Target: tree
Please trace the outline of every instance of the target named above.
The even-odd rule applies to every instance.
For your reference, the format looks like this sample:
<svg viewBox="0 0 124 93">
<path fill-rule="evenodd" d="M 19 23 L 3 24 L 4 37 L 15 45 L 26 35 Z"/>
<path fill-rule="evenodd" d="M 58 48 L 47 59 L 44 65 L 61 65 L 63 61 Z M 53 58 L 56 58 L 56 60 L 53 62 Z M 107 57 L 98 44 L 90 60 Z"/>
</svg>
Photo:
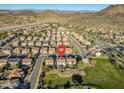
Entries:
<svg viewBox="0 0 124 93">
<path fill-rule="evenodd" d="M 81 59 L 81 56 L 77 56 L 76 60 L 78 63 Z"/>
<path fill-rule="evenodd" d="M 45 72 L 43 71 L 40 75 L 41 78 L 45 77 Z"/>
<path fill-rule="evenodd" d="M 3 71 L 2 67 L 1 69 L 0 67 L 0 73 L 4 72 Z"/>
<path fill-rule="evenodd" d="M 10 69 L 11 66 L 9 62 L 7 62 L 3 67 L 3 68 L 1 69 L 6 70 Z"/>
<path fill-rule="evenodd" d="M 53 88 L 51 87 L 52 83 L 52 81 L 49 81 L 47 87 L 49 89 Z"/>
<path fill-rule="evenodd" d="M 123 72 L 124 68 L 122 65 L 121 65 L 119 65 L 119 70 L 120 68 Z"/>
<path fill-rule="evenodd" d="M 72 77 L 72 81 L 75 83 L 77 83 L 82 84 L 83 80 L 82 81 L 82 76 L 78 74 L 74 74 Z"/>
<path fill-rule="evenodd" d="M 68 80 L 64 85 L 64 89 L 70 88 L 70 82 Z"/>
<path fill-rule="evenodd" d="M 54 89 L 58 89 L 59 87 L 59 85 L 55 85 Z"/>
<path fill-rule="evenodd" d="M 19 68 L 22 66 L 22 62 L 19 62 L 15 65 Z"/>
</svg>

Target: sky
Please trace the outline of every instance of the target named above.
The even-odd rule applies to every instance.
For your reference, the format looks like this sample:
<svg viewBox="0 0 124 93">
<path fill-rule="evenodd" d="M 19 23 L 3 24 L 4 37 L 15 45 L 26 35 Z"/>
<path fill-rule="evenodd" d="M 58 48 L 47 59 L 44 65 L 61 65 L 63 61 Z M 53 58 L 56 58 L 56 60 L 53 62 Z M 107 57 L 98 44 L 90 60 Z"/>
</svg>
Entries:
<svg viewBox="0 0 124 93">
<path fill-rule="evenodd" d="M 4 10 L 8 9 L 11 10 L 26 9 L 41 9 L 42 10 L 46 9 L 57 10 L 55 9 L 60 10 L 72 10 L 76 11 L 87 10 L 98 11 L 103 9 L 108 6 L 110 5 L 108 4 L 0 4 L 0 9 Z"/>
</svg>

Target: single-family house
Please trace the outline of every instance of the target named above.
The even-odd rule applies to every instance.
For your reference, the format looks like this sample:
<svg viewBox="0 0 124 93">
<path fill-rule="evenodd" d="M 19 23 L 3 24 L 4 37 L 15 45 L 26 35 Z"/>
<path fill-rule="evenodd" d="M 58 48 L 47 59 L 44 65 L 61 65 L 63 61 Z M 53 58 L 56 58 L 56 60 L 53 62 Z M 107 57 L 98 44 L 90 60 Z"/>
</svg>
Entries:
<svg viewBox="0 0 124 93">
<path fill-rule="evenodd" d="M 45 66 L 49 67 L 50 66 L 54 66 L 54 59 L 49 57 L 50 58 L 46 58 L 45 61 Z"/>
<path fill-rule="evenodd" d="M 76 63 L 76 58 L 68 58 L 66 59 L 67 63 L 68 66 L 72 66 L 76 65 L 77 61 Z"/>
<path fill-rule="evenodd" d="M 57 61 L 57 67 L 65 67 L 66 66 L 66 62 L 65 58 L 57 58 L 56 63 Z"/>
<path fill-rule="evenodd" d="M 22 59 L 21 63 L 23 64 L 21 65 L 29 66 L 30 68 L 32 60 L 33 59 L 25 58 L 23 59 Z"/>
<path fill-rule="evenodd" d="M 24 71 L 22 69 L 18 68 L 16 69 L 10 70 L 9 73 L 8 78 L 11 79 L 23 78 L 24 76 Z"/>
<path fill-rule="evenodd" d="M 0 59 L 0 67 L 2 67 L 7 63 L 8 59 L 3 58 L 5 59 Z"/>
<path fill-rule="evenodd" d="M 19 61 L 20 62 L 21 59 L 17 58 L 9 58 L 8 61 L 10 63 L 11 67 L 16 67 L 16 65 Z"/>
<path fill-rule="evenodd" d="M 40 47 L 42 46 L 42 42 L 40 41 L 36 41 L 35 46 Z"/>
<path fill-rule="evenodd" d="M 29 41 L 28 44 L 29 47 L 34 46 L 34 41 L 32 40 L 33 41 Z"/>
<path fill-rule="evenodd" d="M 18 48 L 14 48 L 12 52 L 12 54 L 18 56 L 20 54 L 21 50 L 21 48 L 17 47 Z"/>
<path fill-rule="evenodd" d="M 65 54 L 72 54 L 73 50 L 72 52 L 72 48 L 65 48 Z"/>
<path fill-rule="evenodd" d="M 6 48 L 2 50 L 3 54 L 7 55 L 7 56 L 11 55 L 11 49 L 10 48 Z"/>
<path fill-rule="evenodd" d="M 12 47 L 18 47 L 19 45 L 19 40 L 14 41 L 12 43 Z"/>
<path fill-rule="evenodd" d="M 39 48 L 37 47 L 33 47 L 31 50 L 32 54 L 34 55 L 38 53 L 39 52 Z"/>
<path fill-rule="evenodd" d="M 55 52 L 55 48 L 49 48 L 49 54 L 54 54 Z"/>
<path fill-rule="evenodd" d="M 30 49 L 28 48 L 22 48 L 21 52 L 23 55 L 27 55 L 30 51 Z"/>
<path fill-rule="evenodd" d="M 21 47 L 27 47 L 28 43 L 29 42 L 24 41 L 26 42 L 21 42 L 20 46 L 21 44 Z"/>
<path fill-rule="evenodd" d="M 42 50 L 42 54 L 45 55 L 49 54 L 48 53 L 48 48 L 43 48 Z"/>
</svg>

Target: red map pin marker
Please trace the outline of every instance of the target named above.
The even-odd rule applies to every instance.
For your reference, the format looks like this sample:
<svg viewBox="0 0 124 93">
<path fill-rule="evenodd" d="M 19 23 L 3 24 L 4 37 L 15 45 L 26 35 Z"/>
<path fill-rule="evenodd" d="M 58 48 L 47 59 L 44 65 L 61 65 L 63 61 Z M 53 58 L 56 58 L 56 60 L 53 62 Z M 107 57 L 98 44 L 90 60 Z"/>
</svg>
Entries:
<svg viewBox="0 0 124 93">
<path fill-rule="evenodd" d="M 60 57 L 61 59 L 63 55 L 64 55 L 65 51 L 65 46 L 63 45 L 58 45 L 57 47 L 57 51 Z"/>
</svg>

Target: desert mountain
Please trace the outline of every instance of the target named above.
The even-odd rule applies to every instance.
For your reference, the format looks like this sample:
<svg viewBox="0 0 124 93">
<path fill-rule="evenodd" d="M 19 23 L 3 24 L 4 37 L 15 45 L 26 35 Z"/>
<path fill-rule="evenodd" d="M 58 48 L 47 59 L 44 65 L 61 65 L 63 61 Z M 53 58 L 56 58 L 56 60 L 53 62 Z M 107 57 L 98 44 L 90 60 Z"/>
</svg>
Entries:
<svg viewBox="0 0 124 93">
<path fill-rule="evenodd" d="M 111 5 L 108 7 L 100 11 L 100 13 L 108 15 L 113 15 L 120 14 L 124 14 L 124 5 L 122 4 L 120 5 Z"/>
<path fill-rule="evenodd" d="M 100 24 L 101 26 L 108 25 L 114 25 L 118 26 L 118 25 L 122 27 L 122 26 L 124 23 L 124 5 L 111 5 L 106 8 L 100 11 L 92 13 L 83 13 L 74 17 L 70 20 L 69 21 L 69 22 L 82 24 L 86 25 L 95 26 L 93 27 L 97 26 L 97 28 Z"/>
<path fill-rule="evenodd" d="M 17 25 L 29 23 L 40 21 L 45 20 L 47 19 L 52 21 L 52 20 L 56 21 L 57 20 L 62 20 L 64 19 L 65 21 L 65 17 L 62 15 L 61 15 L 54 11 L 50 10 L 39 11 L 39 12 L 28 10 L 15 10 L 11 11 L 7 10 L 9 11 L 5 10 L 7 11 L 0 10 L 0 27 L 4 26 L 8 26 Z"/>
<path fill-rule="evenodd" d="M 77 11 L 79 12 L 73 11 L 67 11 L 51 10 L 34 10 L 30 9 L 18 10 L 0 10 L 0 27 L 5 26 L 10 26 L 24 24 L 28 23 L 37 22 L 44 20 L 51 21 L 57 21 L 57 19 L 60 23 L 61 21 L 65 22 L 68 22 L 80 24 L 94 26 L 103 25 L 101 24 L 106 25 L 110 24 L 111 25 L 115 25 L 124 24 L 124 5 L 111 5 L 106 8 L 100 11 L 96 12 L 91 12 Z"/>
</svg>

